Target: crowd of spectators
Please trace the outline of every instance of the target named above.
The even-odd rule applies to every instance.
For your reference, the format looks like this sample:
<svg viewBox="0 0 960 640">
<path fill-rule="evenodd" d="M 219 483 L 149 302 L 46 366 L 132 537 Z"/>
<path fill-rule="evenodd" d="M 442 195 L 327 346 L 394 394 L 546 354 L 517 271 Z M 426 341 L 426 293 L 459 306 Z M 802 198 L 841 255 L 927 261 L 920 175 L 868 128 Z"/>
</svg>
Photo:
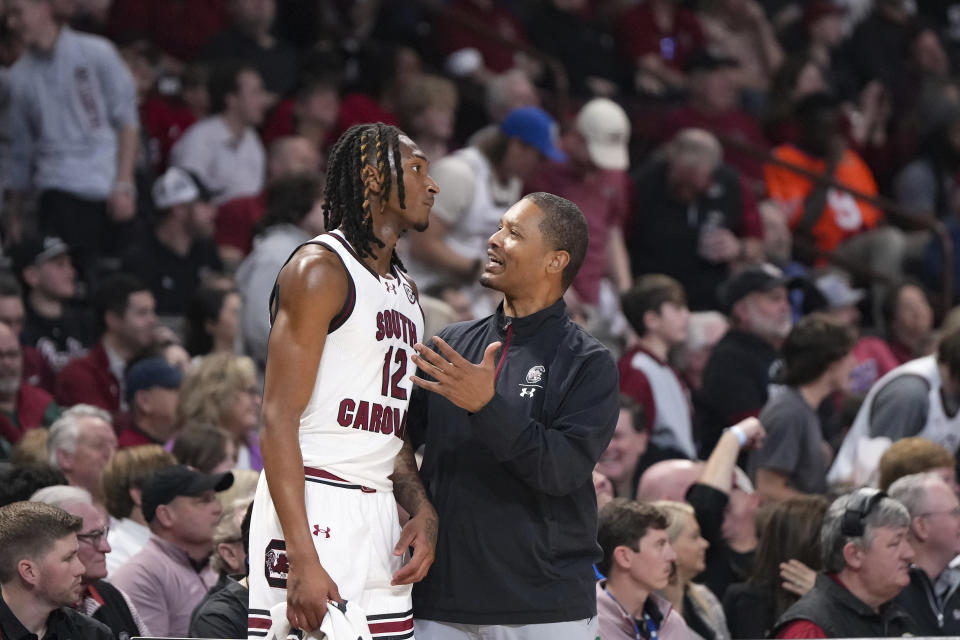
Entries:
<svg viewBox="0 0 960 640">
<path fill-rule="evenodd" d="M 528 192 L 547 191 L 574 201 L 586 215 L 590 236 L 586 260 L 565 296 L 567 313 L 608 347 L 619 361 L 621 410 L 615 433 L 594 474 L 600 508 L 598 605 L 602 638 L 732 638 L 958 633 L 960 526 L 956 464 L 960 426 L 960 287 L 942 239 L 960 240 L 960 2 L 945 0 L 490 0 L 328 2 L 299 0 L 0 0 L 0 505 L 0 584 L 19 600 L 71 604 L 115 635 L 243 636 L 244 582 L 250 475 L 262 469 L 258 432 L 271 291 L 277 274 L 295 247 L 322 232 L 325 171 L 332 143 L 353 123 L 380 121 L 401 127 L 426 153 L 439 189 L 428 230 L 402 239 L 398 249 L 422 296 L 428 331 L 490 313 L 500 301 L 478 283 L 489 239 L 505 211 Z M 27 549 L 32 525 L 44 554 L 75 534 L 80 565 L 60 568 L 80 582 L 59 592 L 6 558 Z M 57 629 L 97 638 L 73 613 L 50 619 Z M 3 605 L 0 630 L 19 632 Z"/>
</svg>

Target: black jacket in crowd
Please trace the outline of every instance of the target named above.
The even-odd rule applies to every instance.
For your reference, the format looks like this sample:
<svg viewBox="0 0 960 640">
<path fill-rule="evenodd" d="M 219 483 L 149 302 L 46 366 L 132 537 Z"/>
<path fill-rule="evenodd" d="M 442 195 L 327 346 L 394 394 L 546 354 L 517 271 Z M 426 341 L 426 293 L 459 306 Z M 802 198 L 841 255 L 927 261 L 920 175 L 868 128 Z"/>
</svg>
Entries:
<svg viewBox="0 0 960 640">
<path fill-rule="evenodd" d="M 910 569 L 911 583 L 903 589 L 895 600 L 903 609 L 909 612 L 917 626 L 917 635 L 930 636 L 960 636 L 960 591 L 955 583 L 943 594 L 937 594 L 937 586 L 932 583 L 924 570 L 913 565 Z"/>
<path fill-rule="evenodd" d="M 894 601 L 888 602 L 877 612 L 827 575 L 818 574 L 814 588 L 787 610 L 774 626 L 770 637 L 774 637 L 791 622 L 805 620 L 814 623 L 824 631 L 827 638 L 897 637 L 907 635 L 917 635 L 915 621 Z"/>
<path fill-rule="evenodd" d="M 144 630 L 138 627 L 128 604 L 121 591 L 105 580 L 95 580 L 91 586 L 91 590 L 102 603 L 100 607 L 93 613 L 92 617 L 110 628 L 116 638 L 121 639 L 125 633 L 127 638 L 132 638 L 144 635 Z"/>
<path fill-rule="evenodd" d="M 501 340 L 494 398 L 472 415 L 441 396 L 416 388 L 410 402 L 408 429 L 415 446 L 426 444 L 421 476 L 440 520 L 436 560 L 426 578 L 414 587 L 414 605 L 418 618 L 464 624 L 538 624 L 585 619 L 596 615 L 595 579 L 592 564 L 602 556 L 597 541 L 597 506 L 591 471 L 612 437 L 619 411 L 617 367 L 607 349 L 568 318 L 563 300 L 525 318 L 508 318 L 501 309 L 487 319 L 448 326 L 439 335 L 470 362 L 479 363 L 488 344 Z"/>
<path fill-rule="evenodd" d="M 61 607 L 51 612 L 46 623 L 46 633 L 41 640 L 114 640 L 114 635 L 106 625 L 70 607 Z M 36 635 L 27 630 L 0 596 L 0 639 L 5 640 L 38 640 Z"/>
</svg>

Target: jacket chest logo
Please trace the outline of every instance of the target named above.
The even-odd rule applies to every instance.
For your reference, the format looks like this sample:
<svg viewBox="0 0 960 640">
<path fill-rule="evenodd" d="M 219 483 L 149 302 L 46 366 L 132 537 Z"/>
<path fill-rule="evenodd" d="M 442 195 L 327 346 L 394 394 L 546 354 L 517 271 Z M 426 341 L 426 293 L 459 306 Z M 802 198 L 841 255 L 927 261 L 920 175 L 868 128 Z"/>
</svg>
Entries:
<svg viewBox="0 0 960 640">
<path fill-rule="evenodd" d="M 525 377 L 525 382 L 518 385 L 520 388 L 520 398 L 533 398 L 537 389 L 543 389 L 541 384 L 546 368 L 542 365 L 536 365 L 529 369 Z"/>
</svg>

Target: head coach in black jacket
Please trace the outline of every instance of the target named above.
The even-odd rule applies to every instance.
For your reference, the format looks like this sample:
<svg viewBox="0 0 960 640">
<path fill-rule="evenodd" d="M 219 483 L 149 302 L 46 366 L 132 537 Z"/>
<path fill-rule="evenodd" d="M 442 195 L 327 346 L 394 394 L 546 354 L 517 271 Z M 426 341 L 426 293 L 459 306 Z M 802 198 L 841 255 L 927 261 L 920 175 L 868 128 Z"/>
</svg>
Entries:
<svg viewBox="0 0 960 640">
<path fill-rule="evenodd" d="M 436 559 L 428 576 L 414 588 L 415 633 L 419 640 L 474 638 L 488 626 L 498 626 L 496 637 L 530 640 L 594 640 L 596 636 L 595 578 L 591 565 L 601 557 L 597 539 L 597 508 L 591 472 L 612 436 L 619 411 L 617 367 L 607 349 L 567 317 L 563 296 L 584 258 L 588 241 L 587 222 L 574 203 L 549 193 L 533 193 L 508 209 L 489 241 L 488 259 L 479 282 L 504 294 L 504 301 L 492 317 L 448 326 L 433 340 L 432 349 L 418 343 L 414 361 L 419 367 L 407 423 L 415 446 L 426 443 L 421 476 L 440 519 Z"/>
</svg>

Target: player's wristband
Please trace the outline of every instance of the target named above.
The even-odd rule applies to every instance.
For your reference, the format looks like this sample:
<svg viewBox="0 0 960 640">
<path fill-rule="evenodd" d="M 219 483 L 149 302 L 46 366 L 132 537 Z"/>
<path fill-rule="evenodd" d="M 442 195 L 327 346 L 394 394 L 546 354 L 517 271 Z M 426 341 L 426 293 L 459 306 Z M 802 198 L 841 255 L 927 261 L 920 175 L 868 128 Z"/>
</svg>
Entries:
<svg viewBox="0 0 960 640">
<path fill-rule="evenodd" d="M 741 448 L 746 445 L 748 441 L 748 437 L 742 428 L 738 425 L 734 425 L 724 430 L 732 433 L 738 438 L 739 444 Z"/>
</svg>

